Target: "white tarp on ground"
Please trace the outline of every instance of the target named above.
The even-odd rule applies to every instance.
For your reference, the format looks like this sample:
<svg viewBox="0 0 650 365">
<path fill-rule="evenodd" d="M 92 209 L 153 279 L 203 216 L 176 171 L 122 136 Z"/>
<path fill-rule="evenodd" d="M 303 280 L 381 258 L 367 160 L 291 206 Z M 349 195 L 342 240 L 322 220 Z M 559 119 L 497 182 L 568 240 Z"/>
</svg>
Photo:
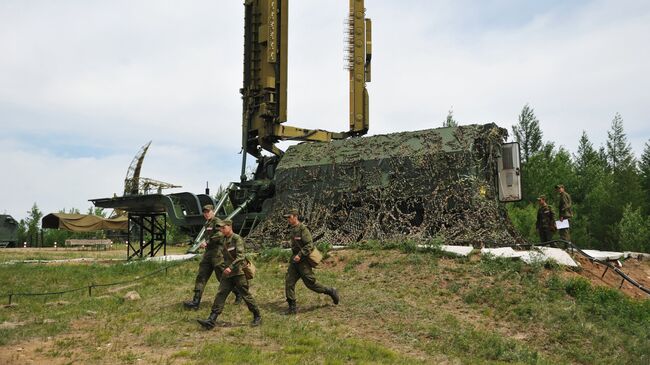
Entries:
<svg viewBox="0 0 650 365">
<path fill-rule="evenodd" d="M 472 252 L 473 248 L 472 246 L 461 246 L 445 245 L 441 245 L 441 249 L 442 251 L 458 255 L 459 256 L 467 256 Z"/>
<path fill-rule="evenodd" d="M 603 251 L 595 250 L 590 250 L 586 249 L 582 251 L 593 258 L 601 260 L 617 260 L 626 257 L 624 253 L 618 252 Z"/>
<path fill-rule="evenodd" d="M 541 262 L 539 261 L 553 260 L 559 264 L 574 267 L 580 266 L 562 249 L 546 247 L 536 247 L 535 250 L 525 251 L 516 251 L 509 247 L 503 247 L 501 248 L 485 248 L 481 249 L 481 254 L 489 254 L 496 257 L 513 258 L 519 258 L 526 263 Z"/>
<path fill-rule="evenodd" d="M 185 254 L 181 255 L 170 255 L 155 257 L 149 257 L 145 259 L 148 261 L 179 261 L 188 260 L 193 258 L 198 255 L 196 254 Z"/>
<path fill-rule="evenodd" d="M 559 264 L 574 267 L 579 267 L 579 264 L 575 261 L 573 259 L 566 251 L 558 248 L 546 247 L 536 247 L 541 250 L 547 258 L 553 260 Z"/>
<path fill-rule="evenodd" d="M 510 247 L 502 247 L 498 248 L 481 248 L 481 254 L 488 254 L 496 257 L 511 258 L 518 258 L 524 255 L 528 255 L 525 253 L 529 251 L 516 251 Z"/>
<path fill-rule="evenodd" d="M 438 246 L 434 245 L 420 245 L 422 244 L 416 246 L 419 248 L 435 248 L 439 247 L 442 251 L 460 256 L 464 256 L 465 257 L 469 255 L 473 250 L 473 246 L 466 246 L 446 245 L 442 245 Z"/>
</svg>

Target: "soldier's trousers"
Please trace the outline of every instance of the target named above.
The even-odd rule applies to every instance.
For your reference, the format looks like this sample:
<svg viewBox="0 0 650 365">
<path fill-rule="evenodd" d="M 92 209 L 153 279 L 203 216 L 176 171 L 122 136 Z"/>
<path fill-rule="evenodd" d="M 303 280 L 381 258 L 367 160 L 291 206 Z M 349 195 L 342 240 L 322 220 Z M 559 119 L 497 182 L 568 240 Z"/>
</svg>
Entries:
<svg viewBox="0 0 650 365">
<path fill-rule="evenodd" d="M 285 278 L 285 292 L 287 301 L 295 301 L 295 286 L 298 280 L 302 279 L 306 287 L 317 293 L 328 293 L 328 288 L 316 282 L 316 278 L 311 267 L 306 258 L 297 263 L 294 262 L 290 263 Z"/>
<path fill-rule="evenodd" d="M 197 291 L 203 292 L 204 288 L 213 271 L 218 281 L 220 281 L 223 268 L 221 265 L 216 265 L 214 262 L 214 255 L 219 254 L 215 252 L 206 251 L 203 256 L 202 260 L 199 264 L 199 269 L 195 281 L 195 286 L 194 290 Z"/>
<path fill-rule="evenodd" d="M 199 265 L 199 270 L 195 280 L 195 286 L 194 290 L 203 293 L 204 288 L 212 273 L 214 273 L 216 278 L 220 283 L 224 268 L 222 264 L 217 265 L 214 261 L 214 255 L 219 253 L 206 251 Z M 235 289 L 234 291 L 237 296 L 239 296 L 239 292 Z"/>
<path fill-rule="evenodd" d="M 547 242 L 551 241 L 553 238 L 553 232 L 549 230 L 538 230 L 539 235 L 540 239 L 540 243 Z"/>
<path fill-rule="evenodd" d="M 562 229 L 558 230 L 559 234 L 561 239 L 567 241 L 571 242 L 570 235 L 570 228 L 565 228 L 567 229 Z"/>
<path fill-rule="evenodd" d="M 212 308 L 212 312 L 216 312 L 218 315 L 222 313 L 226 299 L 231 291 L 238 291 L 250 311 L 254 314 L 259 314 L 259 309 L 254 298 L 252 296 L 249 291 L 249 285 L 245 275 L 240 275 L 228 277 L 223 276 L 220 282 L 218 290 Z"/>
</svg>

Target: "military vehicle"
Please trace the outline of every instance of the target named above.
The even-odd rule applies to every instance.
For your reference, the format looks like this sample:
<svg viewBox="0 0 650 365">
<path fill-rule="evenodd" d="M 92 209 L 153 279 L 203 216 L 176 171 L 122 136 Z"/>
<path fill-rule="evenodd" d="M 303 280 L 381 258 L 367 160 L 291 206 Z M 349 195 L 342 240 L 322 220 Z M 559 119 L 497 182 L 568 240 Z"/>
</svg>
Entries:
<svg viewBox="0 0 650 365">
<path fill-rule="evenodd" d="M 201 207 L 205 204 L 214 204 L 219 217 L 232 219 L 237 232 L 248 237 L 250 242 L 260 245 L 276 244 L 286 224 L 280 215 L 289 207 L 296 207 L 308 221 L 316 238 L 344 243 L 368 239 L 410 238 L 425 240 L 438 237 L 450 243 L 467 243 L 493 245 L 512 243 L 516 235 L 510 226 L 501 202 L 520 200 L 519 145 L 506 143 L 507 131 L 493 124 L 452 127 L 368 137 L 361 137 L 369 131 L 369 96 L 366 84 L 371 81 L 372 38 L 371 20 L 367 18 L 363 0 L 350 0 L 347 27 L 347 55 L 349 78 L 349 130 L 342 132 L 300 128 L 287 125 L 287 50 L 288 0 L 245 0 L 244 72 L 243 82 L 242 145 L 243 153 L 240 181 L 231 183 L 219 200 L 209 195 L 192 193 L 133 195 L 91 200 L 98 207 L 120 209 L 132 215 L 163 214 L 175 224 L 198 236 L 192 250 L 199 246 L 202 222 Z M 248 154 L 257 160 L 257 167 L 252 178 L 247 177 L 245 171 Z M 283 151 L 276 144 L 285 140 L 304 141 Z"/>
<path fill-rule="evenodd" d="M 12 216 L 8 215 L 0 215 L 0 247 L 15 247 L 18 239 L 17 236 L 18 223 Z"/>
</svg>

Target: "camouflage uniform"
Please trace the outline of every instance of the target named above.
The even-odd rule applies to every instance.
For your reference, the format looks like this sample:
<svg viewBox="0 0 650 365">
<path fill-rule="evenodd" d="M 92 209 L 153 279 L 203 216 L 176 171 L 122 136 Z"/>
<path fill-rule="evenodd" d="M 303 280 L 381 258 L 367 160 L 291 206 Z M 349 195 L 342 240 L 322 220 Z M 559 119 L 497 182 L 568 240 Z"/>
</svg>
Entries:
<svg viewBox="0 0 650 365">
<path fill-rule="evenodd" d="M 555 231 L 555 223 L 554 214 L 551 207 L 547 203 L 538 208 L 536 224 L 536 228 L 539 234 L 540 238 L 540 242 L 548 242 L 552 240 L 553 235 Z"/>
<path fill-rule="evenodd" d="M 224 261 L 224 268 L 229 267 L 231 271 L 229 275 L 224 274 L 221 278 L 219 287 L 212 308 L 212 315 L 217 316 L 222 313 L 226 299 L 230 292 L 236 290 L 240 293 L 249 310 L 252 312 L 255 318 L 259 318 L 260 315 L 258 306 L 249 291 L 249 283 L 243 272 L 242 267 L 245 263 L 245 258 L 244 253 L 245 251 L 243 239 L 238 235 L 234 233 L 229 237 L 221 236 L 221 243 L 222 257 Z"/>
<path fill-rule="evenodd" d="M 206 284 L 213 272 L 219 282 L 224 268 L 224 260 L 221 252 L 221 243 L 220 239 L 222 236 L 218 229 L 218 225 L 219 219 L 215 217 L 206 222 L 205 226 L 205 234 L 207 245 L 201 261 L 199 264 L 199 270 L 195 280 L 195 291 L 198 291 L 202 293 Z"/>
<path fill-rule="evenodd" d="M 300 223 L 298 225 L 291 227 L 290 233 L 291 235 L 291 243 L 292 255 L 288 269 L 285 278 L 285 289 L 286 299 L 289 304 L 290 311 L 295 312 L 295 305 L 296 301 L 295 292 L 295 285 L 300 278 L 308 288 L 316 293 L 329 294 L 337 305 L 338 303 L 338 295 L 334 288 L 328 288 L 316 282 L 316 278 L 313 272 L 312 267 L 308 260 L 308 258 L 314 247 L 311 234 L 304 224 Z M 300 261 L 296 263 L 293 259 L 296 255 L 300 255 Z"/>
<path fill-rule="evenodd" d="M 571 218 L 573 216 L 572 211 L 572 201 L 570 195 L 565 191 L 559 193 L 559 214 L 560 218 L 567 219 Z M 570 241 L 570 227 L 565 229 L 560 229 L 559 234 L 562 239 L 566 241 Z"/>
<path fill-rule="evenodd" d="M 222 245 L 221 238 L 223 237 L 218 228 L 220 221 L 218 217 L 214 217 L 207 221 L 204 226 L 205 230 L 204 237 L 206 238 L 207 244 L 205 251 L 199 265 L 199 269 L 195 280 L 194 295 L 193 300 L 184 302 L 184 306 L 189 309 L 198 309 L 205 286 L 213 272 L 220 283 L 223 271 L 225 267 L 223 256 L 221 251 Z M 235 291 L 237 303 L 239 300 L 239 292 Z"/>
</svg>

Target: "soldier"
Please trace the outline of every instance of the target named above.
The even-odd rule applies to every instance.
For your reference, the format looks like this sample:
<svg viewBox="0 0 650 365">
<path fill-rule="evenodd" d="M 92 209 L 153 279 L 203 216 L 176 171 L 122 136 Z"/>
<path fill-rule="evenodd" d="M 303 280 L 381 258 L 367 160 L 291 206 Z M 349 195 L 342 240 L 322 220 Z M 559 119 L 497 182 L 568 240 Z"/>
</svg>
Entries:
<svg viewBox="0 0 650 365">
<path fill-rule="evenodd" d="M 219 229 L 222 235 L 220 239 L 222 253 L 225 265 L 216 296 L 209 317 L 204 320 L 200 319 L 196 320 L 206 329 L 213 329 L 216 325 L 217 317 L 222 313 L 227 296 L 234 290 L 238 290 L 242 298 L 253 315 L 252 326 L 259 326 L 261 323 L 261 317 L 258 306 L 249 291 L 249 283 L 241 267 L 246 263 L 244 255 L 245 251 L 243 239 L 232 231 L 232 221 L 228 220 L 223 220 L 218 223 Z"/>
<path fill-rule="evenodd" d="M 573 216 L 572 211 L 572 201 L 570 196 L 565 190 L 564 185 L 560 184 L 554 186 L 559 195 L 559 215 L 560 221 L 564 221 L 564 219 L 568 219 L 567 220 Z M 559 229 L 559 234 L 562 240 L 569 241 L 570 243 L 570 228 L 565 228 L 563 229 Z"/>
<path fill-rule="evenodd" d="M 317 293 L 323 293 L 329 295 L 336 306 L 339 302 L 339 295 L 335 288 L 328 288 L 316 282 L 315 276 L 308 258 L 314 248 L 310 232 L 305 225 L 299 221 L 299 214 L 297 209 L 291 209 L 284 216 L 287 220 L 290 226 L 290 238 L 292 254 L 285 279 L 285 291 L 288 308 L 287 314 L 296 314 L 297 310 L 295 294 L 295 286 L 298 279 L 302 279 L 307 288 Z"/>
<path fill-rule="evenodd" d="M 547 242 L 551 241 L 554 233 L 556 229 L 555 224 L 554 214 L 551 207 L 547 204 L 545 195 L 542 195 L 537 198 L 539 206 L 537 214 L 536 227 L 540 237 L 540 242 Z"/>
<path fill-rule="evenodd" d="M 203 291 L 206 284 L 213 272 L 220 282 L 222 272 L 224 268 L 224 263 L 223 256 L 220 251 L 220 242 L 221 234 L 218 228 L 219 218 L 215 217 L 215 214 L 213 205 L 205 205 L 203 208 L 203 215 L 206 220 L 204 233 L 205 241 L 201 243 L 200 247 L 206 249 L 199 265 L 199 270 L 195 280 L 194 295 L 192 300 L 183 302 L 185 308 L 197 310 L 200 304 Z M 236 298 L 235 303 L 241 303 L 241 298 L 236 291 Z"/>
</svg>

